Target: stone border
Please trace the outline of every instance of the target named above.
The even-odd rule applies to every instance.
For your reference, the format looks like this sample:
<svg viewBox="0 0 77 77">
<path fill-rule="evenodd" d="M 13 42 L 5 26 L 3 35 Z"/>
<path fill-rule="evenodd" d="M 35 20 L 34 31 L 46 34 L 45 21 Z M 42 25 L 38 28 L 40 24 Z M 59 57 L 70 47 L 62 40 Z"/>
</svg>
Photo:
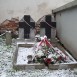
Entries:
<svg viewBox="0 0 77 77">
<path fill-rule="evenodd" d="M 50 63 L 49 68 L 50 69 L 54 70 L 63 69 L 72 69 L 77 68 L 77 62 L 75 63 L 64 63 L 51 65 Z"/>
<path fill-rule="evenodd" d="M 41 69 L 45 68 L 45 65 L 43 64 L 38 63 L 36 64 L 30 64 L 22 65 L 18 65 L 16 64 L 17 60 L 18 51 L 18 47 L 32 47 L 34 45 L 32 44 L 19 44 L 16 46 L 16 50 L 14 54 L 13 61 L 13 68 L 17 70 L 22 69 Z"/>
<path fill-rule="evenodd" d="M 17 70 L 21 70 L 30 69 L 44 69 L 45 67 L 45 65 L 43 64 L 37 63 L 39 64 L 30 64 L 22 65 L 18 65 L 16 64 L 17 60 L 18 51 L 18 47 L 27 47 L 25 46 L 29 47 L 30 45 L 30 47 L 34 45 L 32 44 L 18 44 L 17 43 L 16 48 L 13 59 L 13 68 Z M 61 45 L 57 44 L 57 47 L 61 49 L 64 53 L 70 57 L 73 61 L 72 63 L 64 63 L 56 64 L 52 65 L 52 64 L 49 65 L 49 69 L 55 70 L 60 69 L 68 69 L 68 68 L 72 69 L 77 67 L 77 61 L 66 51 L 65 50 Z"/>
</svg>

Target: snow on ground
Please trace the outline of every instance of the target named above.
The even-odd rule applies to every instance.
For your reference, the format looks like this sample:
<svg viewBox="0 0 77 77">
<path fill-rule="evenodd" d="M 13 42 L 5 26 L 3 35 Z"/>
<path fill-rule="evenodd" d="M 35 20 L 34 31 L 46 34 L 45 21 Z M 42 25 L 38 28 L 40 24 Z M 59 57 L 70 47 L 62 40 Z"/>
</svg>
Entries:
<svg viewBox="0 0 77 77">
<path fill-rule="evenodd" d="M 27 64 L 28 63 L 27 56 L 30 55 L 35 55 L 33 49 L 33 47 L 30 48 L 20 47 L 19 46 L 18 51 L 17 63 L 18 65 L 21 64 L 19 65 Z"/>
<path fill-rule="evenodd" d="M 24 47 L 19 47 L 18 50 L 17 63 L 15 64 L 19 65 L 28 64 L 28 60 L 27 57 L 28 55 L 32 55 L 33 59 L 35 55 L 34 48 L 32 47 L 28 48 Z M 73 63 L 73 62 L 68 56 L 67 61 L 69 63 Z M 61 52 L 56 46 L 54 49 L 59 51 L 60 52 Z M 64 57 L 67 55 L 63 54 Z M 51 56 L 51 55 L 50 54 L 50 56 Z"/>
<path fill-rule="evenodd" d="M 0 77 L 77 77 L 77 69 L 73 70 L 68 69 L 66 70 L 62 69 L 64 70 L 55 70 L 43 69 L 39 70 L 35 69 L 27 70 L 29 69 L 25 70 L 22 70 L 18 71 L 14 70 L 12 66 L 13 58 L 13 53 L 15 50 L 15 46 L 14 45 L 8 46 L 5 45 L 5 42 L 1 42 L 0 40 Z"/>
</svg>

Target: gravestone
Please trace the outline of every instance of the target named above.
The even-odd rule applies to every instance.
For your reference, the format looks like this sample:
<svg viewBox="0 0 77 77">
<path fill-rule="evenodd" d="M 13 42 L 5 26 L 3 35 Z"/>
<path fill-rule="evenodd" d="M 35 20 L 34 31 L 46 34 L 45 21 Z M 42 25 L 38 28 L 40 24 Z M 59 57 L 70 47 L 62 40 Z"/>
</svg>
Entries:
<svg viewBox="0 0 77 77">
<path fill-rule="evenodd" d="M 19 28 L 19 39 L 24 39 L 24 28 Z"/>
<path fill-rule="evenodd" d="M 11 45 L 12 42 L 11 31 L 6 31 L 6 45 Z"/>
<path fill-rule="evenodd" d="M 31 39 L 35 39 L 35 36 L 34 29 L 31 28 L 30 31 L 30 36 L 29 34 L 30 38 Z"/>
</svg>

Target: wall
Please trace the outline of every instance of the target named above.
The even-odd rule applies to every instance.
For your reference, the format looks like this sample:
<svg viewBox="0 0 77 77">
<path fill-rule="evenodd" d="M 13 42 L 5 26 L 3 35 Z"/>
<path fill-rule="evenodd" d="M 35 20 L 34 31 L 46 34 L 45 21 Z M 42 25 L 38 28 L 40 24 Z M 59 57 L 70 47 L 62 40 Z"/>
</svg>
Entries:
<svg viewBox="0 0 77 77">
<path fill-rule="evenodd" d="M 60 6 L 64 5 L 64 4 L 69 2 L 74 0 L 0 0 L 0 23 L 6 19 L 11 19 L 13 17 L 19 17 L 20 20 L 23 16 L 23 15 L 28 14 L 30 14 L 35 21 L 36 21 L 41 17 L 44 15 L 49 14 L 51 14 L 51 10 Z"/>
<path fill-rule="evenodd" d="M 77 8 L 71 8 L 71 9 L 57 13 L 56 15 L 57 29 L 57 34 L 61 41 L 68 50 L 70 50 L 70 51 L 74 56 L 77 60 Z"/>
</svg>

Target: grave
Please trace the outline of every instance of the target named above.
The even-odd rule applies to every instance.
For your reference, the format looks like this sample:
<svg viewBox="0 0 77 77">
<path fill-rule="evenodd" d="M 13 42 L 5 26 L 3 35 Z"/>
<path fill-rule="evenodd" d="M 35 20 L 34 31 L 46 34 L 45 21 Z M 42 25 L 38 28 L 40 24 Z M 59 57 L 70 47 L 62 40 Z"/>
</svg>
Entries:
<svg viewBox="0 0 77 77">
<path fill-rule="evenodd" d="M 31 52 L 32 51 L 33 52 L 32 48 L 33 48 L 35 42 L 32 41 L 28 39 L 28 40 L 25 41 L 24 39 L 23 43 L 21 39 L 21 42 L 18 42 L 16 48 L 16 50 L 14 54 L 13 67 L 16 69 L 35 69 L 40 68 L 38 69 L 44 68 L 44 65 L 39 63 L 35 64 L 35 63 L 28 64 L 27 61 L 24 60 L 27 60 L 27 55 L 31 54 L 35 55 L 32 53 L 27 53 L 30 51 Z M 26 52 L 23 51 L 26 50 Z M 29 43 L 29 41 L 30 41 L 30 42 Z M 22 43 L 22 44 L 21 45 L 21 43 Z M 22 54 L 21 55 L 21 53 L 22 53 Z M 18 57 L 18 55 L 19 55 L 19 56 Z M 22 56 L 23 56 L 23 57 L 22 58 Z M 21 57 L 21 58 L 20 59 L 20 57 Z"/>
<path fill-rule="evenodd" d="M 33 40 L 29 39 L 27 41 L 27 39 L 22 42 L 22 40 L 19 42 L 17 42 L 16 49 L 15 54 L 14 52 L 14 56 L 13 65 L 14 69 L 18 70 L 19 69 L 42 69 L 46 67 L 47 67 L 50 69 L 68 69 L 68 68 L 72 69 L 76 67 L 77 67 L 77 62 L 64 48 L 58 43 L 57 42 L 55 46 L 53 43 L 52 41 L 52 45 L 54 45 L 54 46 L 55 47 L 51 46 L 47 39 L 45 39 L 41 38 L 43 39 L 39 42 L 31 41 Z M 53 49 L 57 52 L 58 50 L 58 53 L 53 53 L 52 54 L 54 55 L 57 54 L 59 54 L 54 57 L 59 56 L 60 56 L 59 59 L 61 58 L 62 55 L 62 58 L 60 63 L 58 59 L 58 62 L 57 59 L 53 60 L 52 58 L 52 56 L 51 57 L 51 58 L 53 61 L 52 63 L 52 60 L 50 64 L 50 60 L 49 61 L 48 67 L 44 62 L 49 59 L 50 59 L 49 57 L 49 56 L 46 57 L 48 58 L 43 58 L 43 60 L 46 59 L 45 60 L 43 63 L 41 58 L 40 60 L 42 61 L 39 61 L 38 62 L 37 57 L 35 58 L 35 56 L 38 56 L 36 55 L 40 56 L 40 55 L 44 57 L 46 56 L 42 54 L 44 53 L 39 54 L 41 53 L 38 52 L 41 52 L 40 47 L 41 44 L 42 46 L 44 41 L 45 43 L 46 44 L 50 46 L 52 47 L 50 47 L 49 48 L 52 48 L 50 49 L 51 51 L 53 47 Z M 49 50 L 48 49 L 47 54 L 49 53 L 51 53 Z M 43 48 L 44 50 L 44 45 Z M 51 54 L 50 54 L 48 55 L 52 55 Z M 33 60 L 35 59 L 35 61 Z M 46 55 L 46 52 L 45 53 Z"/>
</svg>

